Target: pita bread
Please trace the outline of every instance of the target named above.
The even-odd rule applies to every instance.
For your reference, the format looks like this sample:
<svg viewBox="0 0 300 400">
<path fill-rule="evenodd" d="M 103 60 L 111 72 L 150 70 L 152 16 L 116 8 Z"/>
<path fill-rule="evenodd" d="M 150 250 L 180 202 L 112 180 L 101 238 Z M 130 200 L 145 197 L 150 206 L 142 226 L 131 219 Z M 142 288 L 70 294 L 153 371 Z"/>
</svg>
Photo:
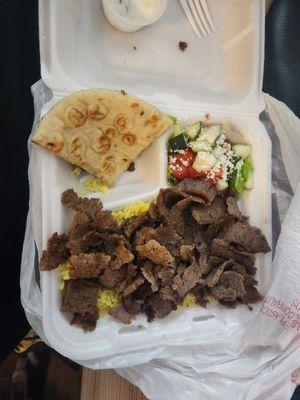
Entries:
<svg viewBox="0 0 300 400">
<path fill-rule="evenodd" d="M 115 184 L 122 173 L 127 170 L 129 164 L 139 156 L 152 142 L 163 134 L 171 126 L 171 120 L 154 106 L 142 100 L 123 91 L 117 91 L 102 89 L 91 89 L 73 93 L 55 105 L 42 119 L 33 137 L 32 142 L 48 150 L 71 163 L 81 167 L 98 178 L 100 182 L 111 187 Z"/>
</svg>

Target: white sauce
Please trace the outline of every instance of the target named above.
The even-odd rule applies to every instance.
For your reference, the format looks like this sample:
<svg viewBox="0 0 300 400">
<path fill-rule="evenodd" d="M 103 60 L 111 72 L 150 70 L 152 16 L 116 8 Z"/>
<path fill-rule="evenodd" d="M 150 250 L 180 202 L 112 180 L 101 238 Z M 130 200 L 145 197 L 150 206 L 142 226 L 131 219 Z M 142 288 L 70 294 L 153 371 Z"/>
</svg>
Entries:
<svg viewBox="0 0 300 400">
<path fill-rule="evenodd" d="M 159 0 L 111 0 L 113 7 L 118 14 L 131 20 L 137 21 L 139 22 L 144 21 L 146 22 L 150 20 L 155 16 L 158 4 L 159 4 Z"/>
</svg>

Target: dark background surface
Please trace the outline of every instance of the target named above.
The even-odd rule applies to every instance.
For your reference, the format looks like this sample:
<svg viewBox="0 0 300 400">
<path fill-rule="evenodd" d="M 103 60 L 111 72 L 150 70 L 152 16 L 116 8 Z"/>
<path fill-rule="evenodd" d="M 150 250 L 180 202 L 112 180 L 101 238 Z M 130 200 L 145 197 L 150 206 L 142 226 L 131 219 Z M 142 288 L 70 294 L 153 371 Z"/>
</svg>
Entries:
<svg viewBox="0 0 300 400">
<path fill-rule="evenodd" d="M 19 273 L 22 246 L 28 205 L 27 158 L 27 138 L 31 129 L 33 118 L 33 104 L 30 89 L 31 85 L 40 78 L 39 63 L 38 32 L 38 0 L 1 0 L 0 15 L 0 59 L 1 101 L 0 112 L 1 158 L 1 205 L 0 209 L 2 229 L 0 231 L 1 261 L 0 314 L 3 322 L 0 329 L 0 361 L 7 355 L 27 332 L 29 328 L 20 304 Z"/>
<path fill-rule="evenodd" d="M 263 86 L 263 90 L 278 99 L 284 102 L 300 117 L 300 0 L 274 0 L 266 18 L 266 31 L 264 81 Z"/>
<path fill-rule="evenodd" d="M 0 361 L 10 352 L 29 329 L 20 302 L 19 277 L 19 270 L 28 203 L 27 162 L 27 139 L 31 129 L 33 118 L 33 103 L 29 87 L 40 78 L 38 39 L 38 0 L 2 0 L 0 10 L 0 52 L 1 56 L 0 67 L 1 86 L 0 131 L 2 140 L 1 197 L 1 241 L 2 269 L 0 295 L 0 313 L 5 325 L 1 324 L 0 335 Z M 266 53 L 264 90 L 287 103 L 299 117 L 300 113 L 300 0 L 275 0 L 266 19 Z"/>
</svg>

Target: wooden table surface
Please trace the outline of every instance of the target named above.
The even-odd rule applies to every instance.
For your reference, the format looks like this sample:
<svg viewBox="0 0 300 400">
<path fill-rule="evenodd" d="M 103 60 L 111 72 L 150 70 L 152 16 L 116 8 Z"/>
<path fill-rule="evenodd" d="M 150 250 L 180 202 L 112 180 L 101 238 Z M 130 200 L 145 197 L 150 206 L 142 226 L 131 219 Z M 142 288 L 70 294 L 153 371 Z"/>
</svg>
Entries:
<svg viewBox="0 0 300 400">
<path fill-rule="evenodd" d="M 140 390 L 111 370 L 107 370 L 95 371 L 83 368 L 81 392 L 81 400 L 146 400 Z"/>
<path fill-rule="evenodd" d="M 140 390 L 118 375 L 114 371 L 110 370 L 94 371 L 83 368 L 81 395 L 81 400 L 147 400 Z M 266 12 L 267 12 L 273 0 L 266 0 Z"/>
</svg>

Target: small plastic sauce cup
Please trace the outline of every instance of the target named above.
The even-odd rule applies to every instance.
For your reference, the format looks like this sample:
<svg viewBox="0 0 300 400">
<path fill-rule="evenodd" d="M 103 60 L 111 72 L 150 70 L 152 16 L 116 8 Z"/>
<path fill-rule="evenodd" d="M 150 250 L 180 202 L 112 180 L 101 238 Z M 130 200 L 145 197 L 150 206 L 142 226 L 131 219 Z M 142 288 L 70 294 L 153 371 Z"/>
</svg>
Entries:
<svg viewBox="0 0 300 400">
<path fill-rule="evenodd" d="M 117 12 L 112 5 L 111 0 L 102 0 L 103 7 L 104 13 L 108 21 L 118 30 L 124 32 L 134 32 L 148 25 L 152 24 L 158 20 L 163 14 L 167 6 L 168 0 L 160 0 L 159 4 L 157 7 L 155 14 L 152 18 L 148 20 L 136 21 L 121 15 L 117 13 Z"/>
</svg>

